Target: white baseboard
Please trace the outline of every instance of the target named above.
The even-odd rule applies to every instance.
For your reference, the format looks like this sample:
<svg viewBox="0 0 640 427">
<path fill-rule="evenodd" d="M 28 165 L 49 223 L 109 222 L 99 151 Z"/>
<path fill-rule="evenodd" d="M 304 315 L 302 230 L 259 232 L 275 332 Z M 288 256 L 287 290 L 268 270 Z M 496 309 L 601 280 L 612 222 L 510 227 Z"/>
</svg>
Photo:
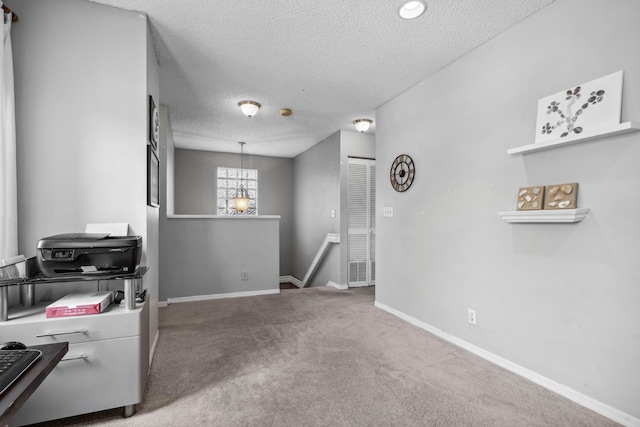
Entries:
<svg viewBox="0 0 640 427">
<path fill-rule="evenodd" d="M 576 403 L 628 427 L 640 427 L 640 419 L 594 399 L 568 387 L 558 383 L 537 373 L 465 341 L 449 334 L 433 326 L 421 321 L 395 309 L 389 307 L 382 303 L 375 301 L 375 306 L 396 316 L 443 339 L 449 342 L 473 353 L 491 362 L 554 392 Z"/>
<path fill-rule="evenodd" d="M 148 376 L 150 373 L 153 360 L 158 342 L 159 338 L 159 330 L 157 330 L 152 344 L 151 349 L 149 356 L 149 363 Z"/>
<path fill-rule="evenodd" d="M 349 286 L 345 284 L 338 284 L 334 282 L 330 281 L 327 281 L 329 282 L 325 285 L 328 286 L 333 287 L 340 290 L 345 290 L 349 289 Z"/>
<path fill-rule="evenodd" d="M 300 280 L 295 277 L 291 275 L 287 275 L 285 276 L 280 276 L 279 281 L 279 283 L 290 283 L 298 287 L 299 288 L 303 288 L 302 284 L 301 280 Z"/>
<path fill-rule="evenodd" d="M 168 306 L 168 302 L 166 301 L 158 301 L 158 307 L 166 307 Z"/>
<path fill-rule="evenodd" d="M 168 305 L 176 303 L 189 302 L 208 300 L 217 299 L 242 297 L 263 295 L 272 294 L 276 294 L 280 293 L 280 289 L 268 289 L 270 290 L 254 291 L 236 292 L 219 294 L 203 295 L 171 298 L 167 298 L 166 304 Z"/>
</svg>

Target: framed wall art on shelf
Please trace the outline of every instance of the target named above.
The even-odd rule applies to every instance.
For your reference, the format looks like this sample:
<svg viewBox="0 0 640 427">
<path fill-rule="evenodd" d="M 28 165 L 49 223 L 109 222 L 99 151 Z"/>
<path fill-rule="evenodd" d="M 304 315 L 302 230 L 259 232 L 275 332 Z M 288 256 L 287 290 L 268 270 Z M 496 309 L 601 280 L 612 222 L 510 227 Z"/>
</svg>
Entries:
<svg viewBox="0 0 640 427">
<path fill-rule="evenodd" d="M 620 123 L 622 104 L 623 72 L 622 70 L 583 84 L 567 87 L 565 90 L 538 100 L 535 143 L 512 148 L 506 151 L 510 155 L 531 153 L 614 136 L 627 133 L 640 131 L 640 124 L 636 122 Z"/>
<path fill-rule="evenodd" d="M 572 87 L 541 99 L 538 102 L 538 108 L 535 143 L 542 143 L 559 138 L 576 137 L 584 131 L 591 132 L 595 130 L 607 128 L 620 123 L 623 76 L 623 72 L 619 71 L 595 80 Z"/>
<path fill-rule="evenodd" d="M 577 207 L 577 201 L 578 183 L 567 183 L 542 186 L 528 187 L 523 187 L 518 190 L 517 206 L 515 211 L 503 211 L 497 213 L 506 223 L 575 223 L 584 220 L 591 209 Z"/>
<path fill-rule="evenodd" d="M 147 205 L 154 207 L 159 207 L 159 159 L 154 149 L 149 144 L 147 147 L 147 170 L 148 174 L 147 181 Z"/>
</svg>

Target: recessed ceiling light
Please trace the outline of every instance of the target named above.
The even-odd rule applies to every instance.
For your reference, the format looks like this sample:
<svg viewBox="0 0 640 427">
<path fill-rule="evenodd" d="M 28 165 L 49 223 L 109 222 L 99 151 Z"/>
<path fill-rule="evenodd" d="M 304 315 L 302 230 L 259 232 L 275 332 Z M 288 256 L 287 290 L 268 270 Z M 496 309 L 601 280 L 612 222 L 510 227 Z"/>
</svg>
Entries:
<svg viewBox="0 0 640 427">
<path fill-rule="evenodd" d="M 427 7 L 423 1 L 412 0 L 407 2 L 400 8 L 398 12 L 400 17 L 407 20 L 414 19 L 420 16 L 425 12 Z"/>
</svg>

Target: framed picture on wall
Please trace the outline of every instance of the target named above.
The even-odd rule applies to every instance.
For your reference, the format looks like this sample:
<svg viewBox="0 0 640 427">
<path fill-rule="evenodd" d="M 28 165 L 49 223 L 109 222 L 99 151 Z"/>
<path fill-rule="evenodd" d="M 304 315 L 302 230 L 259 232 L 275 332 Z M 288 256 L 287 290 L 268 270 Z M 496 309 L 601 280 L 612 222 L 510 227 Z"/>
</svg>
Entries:
<svg viewBox="0 0 640 427">
<path fill-rule="evenodd" d="M 159 111 L 155 104 L 152 96 L 150 94 L 149 99 L 149 140 L 155 151 L 158 147 L 159 135 Z"/>
<path fill-rule="evenodd" d="M 623 71 L 619 71 L 586 83 L 570 87 L 565 90 L 538 100 L 537 128 L 535 143 L 543 142 L 560 138 L 576 138 L 578 134 L 606 128 L 620 123 L 622 99 Z"/>
<path fill-rule="evenodd" d="M 151 146 L 147 146 L 147 169 L 148 173 L 147 190 L 147 205 L 154 207 L 159 207 L 159 160 L 155 150 Z"/>
</svg>

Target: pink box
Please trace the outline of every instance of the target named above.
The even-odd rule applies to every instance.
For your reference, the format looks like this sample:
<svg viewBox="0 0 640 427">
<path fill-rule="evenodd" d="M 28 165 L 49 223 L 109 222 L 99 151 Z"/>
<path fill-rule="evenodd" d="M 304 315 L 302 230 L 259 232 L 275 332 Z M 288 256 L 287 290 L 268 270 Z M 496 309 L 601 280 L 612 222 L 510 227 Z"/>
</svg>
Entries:
<svg viewBox="0 0 640 427">
<path fill-rule="evenodd" d="M 98 314 L 105 310 L 113 300 L 113 292 L 109 291 L 99 291 L 101 292 L 83 293 L 75 293 L 69 294 L 62 298 L 54 302 L 46 307 L 46 318 L 52 318 L 74 316 L 94 314 Z"/>
</svg>

